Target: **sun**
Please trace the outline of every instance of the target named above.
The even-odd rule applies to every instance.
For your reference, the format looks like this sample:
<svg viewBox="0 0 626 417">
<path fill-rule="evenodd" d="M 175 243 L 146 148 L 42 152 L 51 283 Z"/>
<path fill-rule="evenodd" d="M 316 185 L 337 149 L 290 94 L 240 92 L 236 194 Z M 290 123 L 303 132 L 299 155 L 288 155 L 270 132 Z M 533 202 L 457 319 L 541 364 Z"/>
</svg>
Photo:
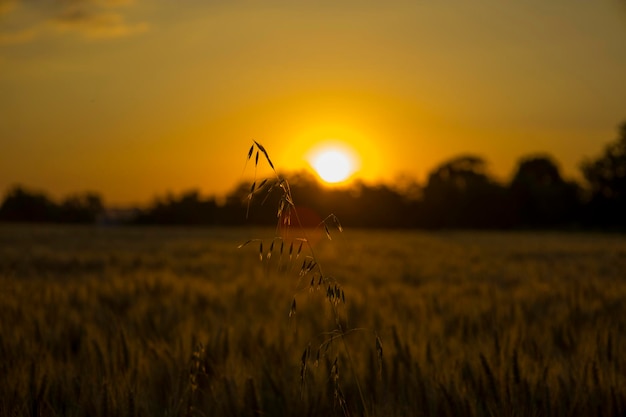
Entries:
<svg viewBox="0 0 626 417">
<path fill-rule="evenodd" d="M 350 151 L 337 146 L 326 146 L 314 151 L 308 159 L 312 167 L 322 180 L 331 184 L 341 183 L 349 179 L 356 169 L 355 159 Z"/>
</svg>

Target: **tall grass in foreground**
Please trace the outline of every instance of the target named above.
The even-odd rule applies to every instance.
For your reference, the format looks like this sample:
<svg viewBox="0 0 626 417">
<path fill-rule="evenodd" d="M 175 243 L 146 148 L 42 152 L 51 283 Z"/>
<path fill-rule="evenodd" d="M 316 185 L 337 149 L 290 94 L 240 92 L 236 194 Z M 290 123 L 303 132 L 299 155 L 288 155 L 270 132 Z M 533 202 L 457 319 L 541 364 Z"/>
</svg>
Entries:
<svg viewBox="0 0 626 417">
<path fill-rule="evenodd" d="M 304 227 L 290 189 L 289 182 L 278 174 L 265 148 L 254 140 L 247 154 L 247 162 L 251 161 L 254 154 L 255 175 L 247 199 L 247 214 L 253 198 L 263 198 L 264 203 L 274 191 L 278 191 L 277 224 L 276 232 L 265 245 L 263 239 L 251 239 L 240 245 L 241 248 L 253 242 L 259 245 L 258 259 L 282 271 L 291 270 L 302 254 L 302 263 L 297 273 L 295 283 L 296 294 L 292 300 L 289 317 L 295 318 L 297 311 L 297 303 L 298 293 L 318 293 L 325 300 L 330 319 L 329 327 L 325 329 L 318 329 L 316 333 L 309 335 L 310 339 L 301 356 L 300 373 L 301 396 L 314 396 L 318 388 L 310 389 L 310 371 L 312 367 L 319 368 L 320 362 L 326 362 L 325 378 L 329 381 L 333 396 L 333 403 L 346 417 L 351 414 L 350 398 L 344 395 L 344 371 L 346 367 L 351 375 L 351 382 L 356 389 L 361 407 L 359 412 L 368 417 L 370 406 L 366 403 L 354 360 L 347 338 L 353 333 L 365 331 L 365 328 L 352 328 L 348 326 L 347 317 L 343 308 L 346 303 L 345 292 L 340 281 L 333 275 L 324 270 Z M 344 231 L 338 219 L 334 214 L 329 214 L 316 225 L 314 232 L 323 229 L 328 240 L 332 240 L 330 230 Z M 262 179 L 257 186 L 256 174 L 261 153 L 274 174 L 273 178 Z M 373 332 L 378 360 L 378 369 L 382 369 L 383 348 L 381 339 Z M 272 262 L 272 256 L 278 257 L 278 262 Z M 318 317 L 320 313 L 310 312 Z"/>
<path fill-rule="evenodd" d="M 248 236 L 272 232 L 261 230 L 120 229 L 1 226 L 0 235 L 0 415 L 131 416 L 246 416 L 315 416 L 342 415 L 341 409 L 333 406 L 333 387 L 328 377 L 333 365 L 329 360 L 318 364 L 324 372 L 309 373 L 308 395 L 301 396 L 299 375 L 302 350 L 313 333 L 326 328 L 330 313 L 316 295 L 298 305 L 298 313 L 308 320 L 291 321 L 287 318 L 293 289 L 285 274 L 233 249 Z M 355 332 L 351 347 L 365 398 L 375 416 L 568 416 L 587 415 L 620 416 L 626 412 L 626 310 L 626 242 L 623 237 L 589 234 L 364 232 L 347 230 L 342 240 L 320 241 L 315 247 L 318 259 L 343 278 L 345 292 L 350 295 L 346 320 L 373 323 L 386 345 L 382 369 L 367 337 Z M 355 388 L 346 377 L 342 386 L 346 400 L 359 399 Z"/>
</svg>

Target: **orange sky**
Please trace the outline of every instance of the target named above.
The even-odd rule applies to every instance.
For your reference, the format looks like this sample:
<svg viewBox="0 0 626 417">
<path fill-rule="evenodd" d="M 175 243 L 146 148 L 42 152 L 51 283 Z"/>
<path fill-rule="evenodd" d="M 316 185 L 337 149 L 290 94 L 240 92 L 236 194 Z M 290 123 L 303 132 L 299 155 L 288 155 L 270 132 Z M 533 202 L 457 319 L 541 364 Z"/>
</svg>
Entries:
<svg viewBox="0 0 626 417">
<path fill-rule="evenodd" d="M 319 142 L 336 138 L 353 146 L 361 155 L 361 170 L 356 174 L 369 181 L 391 181 L 401 172 L 421 179 L 439 163 L 459 153 L 474 152 L 486 158 L 494 175 L 507 180 L 521 155 L 542 151 L 555 155 L 567 175 L 577 175 L 580 159 L 600 153 L 604 145 L 617 137 L 617 127 L 626 117 L 626 6 L 623 0 L 576 1 L 568 0 L 503 2 L 499 0 L 383 1 L 269 1 L 63 0 L 40 1 L 0 0 L 0 193 L 17 183 L 48 192 L 55 198 L 86 189 L 100 192 L 108 204 L 146 203 L 156 195 L 196 188 L 207 194 L 224 194 L 241 179 L 245 156 L 253 138 L 265 145 L 278 169 L 290 170 L 306 167 L 305 154 Z"/>
</svg>

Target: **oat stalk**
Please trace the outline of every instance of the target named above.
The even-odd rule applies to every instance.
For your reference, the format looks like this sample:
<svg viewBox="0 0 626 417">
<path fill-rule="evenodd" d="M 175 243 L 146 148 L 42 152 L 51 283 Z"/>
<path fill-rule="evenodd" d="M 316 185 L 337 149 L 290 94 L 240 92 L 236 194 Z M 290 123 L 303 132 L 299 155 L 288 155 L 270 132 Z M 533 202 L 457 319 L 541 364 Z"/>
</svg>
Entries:
<svg viewBox="0 0 626 417">
<path fill-rule="evenodd" d="M 326 333 L 326 338 L 317 349 L 315 364 L 319 362 L 320 356 L 324 356 L 334 340 L 340 339 L 353 375 L 365 416 L 369 415 L 367 406 L 359 380 L 356 373 L 356 368 L 346 338 L 349 334 L 363 329 L 345 329 L 341 322 L 338 306 L 346 303 L 345 291 L 333 277 L 326 275 L 307 236 L 296 209 L 288 181 L 278 174 L 265 148 L 258 141 L 253 141 L 247 155 L 246 165 L 254 155 L 255 175 L 248 194 L 246 216 L 248 216 L 251 202 L 254 196 L 263 195 L 262 205 L 274 190 L 280 191 L 277 213 L 276 237 L 271 240 L 267 254 L 263 250 L 263 241 L 259 239 L 252 239 L 240 245 L 240 248 L 252 243 L 259 243 L 259 259 L 269 261 L 280 241 L 279 253 L 280 259 L 287 255 L 290 262 L 300 257 L 303 247 L 307 249 L 308 255 L 304 256 L 298 275 L 298 282 L 310 278 L 309 291 L 326 287 L 326 299 L 330 307 L 335 327 L 331 332 Z M 339 385 L 338 358 L 335 358 L 330 374 L 334 384 L 335 401 L 340 405 L 344 415 L 349 415 L 345 399 Z M 327 239 L 332 240 L 331 230 L 343 232 L 343 228 L 336 214 L 330 214 L 316 226 L 323 229 Z M 301 386 L 301 395 L 303 395 L 309 363 L 311 359 L 311 344 L 302 353 L 300 374 Z M 265 179 L 257 184 L 256 174 L 261 154 L 275 175 L 273 179 Z M 280 235 L 281 228 L 291 227 L 292 223 L 299 228 L 304 236 L 287 243 Z M 379 372 L 382 372 L 382 340 L 375 334 L 377 355 L 379 360 Z M 289 313 L 290 319 L 296 315 L 296 297 L 293 297 Z"/>
</svg>

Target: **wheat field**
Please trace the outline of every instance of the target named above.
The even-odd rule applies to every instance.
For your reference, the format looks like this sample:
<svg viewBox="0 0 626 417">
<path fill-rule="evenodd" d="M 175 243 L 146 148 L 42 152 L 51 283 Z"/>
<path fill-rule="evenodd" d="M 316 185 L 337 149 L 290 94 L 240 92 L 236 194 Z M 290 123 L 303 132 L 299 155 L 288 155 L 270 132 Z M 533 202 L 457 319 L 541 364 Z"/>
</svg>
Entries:
<svg viewBox="0 0 626 417">
<path fill-rule="evenodd" d="M 301 273 L 307 266 L 307 246 L 298 253 L 298 231 L 277 241 L 271 229 L 114 228 L 1 225 L 0 230 L 0 416 L 438 416 L 623 416 L 626 410 L 626 240 L 622 235 L 555 232 L 439 232 L 346 230 L 326 239 L 323 232 L 305 232 L 325 277 L 332 277 L 338 288 L 319 287 L 316 275 Z M 336 337 L 334 318 L 339 317 L 344 334 Z"/>
</svg>

